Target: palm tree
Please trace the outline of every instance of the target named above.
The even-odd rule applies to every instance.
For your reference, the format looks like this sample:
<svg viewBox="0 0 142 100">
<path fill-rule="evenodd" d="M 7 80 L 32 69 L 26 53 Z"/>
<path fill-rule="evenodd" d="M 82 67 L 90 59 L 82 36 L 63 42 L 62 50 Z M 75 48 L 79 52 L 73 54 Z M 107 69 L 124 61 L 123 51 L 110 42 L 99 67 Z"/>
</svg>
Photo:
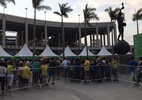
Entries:
<svg viewBox="0 0 142 100">
<path fill-rule="evenodd" d="M 2 5 L 4 7 L 8 6 L 5 4 L 8 2 L 13 2 L 11 3 L 15 4 L 15 0 L 0 0 L 0 5 Z"/>
<path fill-rule="evenodd" d="M 74 10 L 70 8 L 72 7 L 68 6 L 68 3 L 62 4 L 59 3 L 60 12 L 56 11 L 53 13 L 58 15 L 61 16 L 62 28 L 62 40 L 63 54 L 63 59 L 65 56 L 64 50 L 65 48 L 65 35 L 64 30 L 63 17 L 68 18 L 68 14 L 66 14 Z"/>
<path fill-rule="evenodd" d="M 120 8 L 115 8 L 114 10 L 110 7 L 108 8 L 107 9 L 106 7 L 105 12 L 108 12 L 111 22 L 111 31 L 113 29 L 112 22 L 115 21 L 116 21 L 118 12 L 119 12 Z M 113 44 L 113 30 L 112 32 L 112 46 Z"/>
<path fill-rule="evenodd" d="M 33 32 L 34 30 L 33 35 L 33 60 L 35 57 L 35 42 L 36 28 L 36 10 L 40 10 L 38 11 L 43 10 L 45 9 L 46 10 L 50 10 L 52 9 L 48 6 L 42 5 L 41 3 L 45 0 L 32 0 L 32 2 L 34 10 L 34 27 Z"/>
<path fill-rule="evenodd" d="M 135 21 L 136 21 L 137 27 L 137 34 L 139 34 L 139 25 L 138 20 L 142 20 L 142 8 L 140 8 L 134 15 L 133 13 L 133 17 L 132 20 Z"/>
<path fill-rule="evenodd" d="M 95 8 L 88 7 L 88 4 L 86 4 L 85 9 L 83 9 L 84 16 L 85 28 L 85 42 L 86 48 L 87 58 L 88 56 L 88 52 L 87 41 L 86 28 L 87 25 L 91 26 L 92 25 L 88 22 L 93 19 L 99 20 L 99 19 L 94 11 L 97 9 Z"/>
</svg>

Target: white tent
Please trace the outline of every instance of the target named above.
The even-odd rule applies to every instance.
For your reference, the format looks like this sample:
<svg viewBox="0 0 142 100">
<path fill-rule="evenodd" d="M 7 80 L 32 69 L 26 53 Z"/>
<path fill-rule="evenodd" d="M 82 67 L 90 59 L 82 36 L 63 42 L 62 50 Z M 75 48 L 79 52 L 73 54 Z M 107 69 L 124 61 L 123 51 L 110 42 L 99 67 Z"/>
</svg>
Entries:
<svg viewBox="0 0 142 100">
<path fill-rule="evenodd" d="M 30 56 L 28 57 L 33 56 L 33 54 L 29 49 L 25 43 L 24 46 L 22 48 L 15 56 L 20 56 L 18 57 L 25 56 Z"/>
<path fill-rule="evenodd" d="M 8 54 L 1 46 L 0 44 L 0 57 L 9 57 L 12 56 Z"/>
<path fill-rule="evenodd" d="M 99 53 L 96 55 L 101 56 L 111 56 L 112 54 L 107 50 L 105 46 L 103 46 Z"/>
<path fill-rule="evenodd" d="M 133 53 L 129 52 L 128 51 L 127 55 L 131 55 Z"/>
<path fill-rule="evenodd" d="M 46 56 L 53 57 L 57 57 L 59 55 L 56 55 L 50 48 L 48 44 L 45 49 L 39 56 Z"/>
<path fill-rule="evenodd" d="M 127 55 L 131 55 L 133 53 L 129 52 L 127 53 L 125 54 Z M 118 55 L 116 52 L 115 55 Z"/>
<path fill-rule="evenodd" d="M 85 46 L 81 53 L 80 52 L 79 56 L 87 56 L 86 47 L 87 46 Z M 89 48 L 88 50 L 88 56 L 96 56 L 94 54 L 89 51 Z"/>
<path fill-rule="evenodd" d="M 65 49 L 64 54 L 65 52 L 65 57 L 71 57 L 78 56 L 72 52 L 69 47 L 68 45 Z M 62 56 L 63 56 L 63 54 L 59 55 Z"/>
</svg>

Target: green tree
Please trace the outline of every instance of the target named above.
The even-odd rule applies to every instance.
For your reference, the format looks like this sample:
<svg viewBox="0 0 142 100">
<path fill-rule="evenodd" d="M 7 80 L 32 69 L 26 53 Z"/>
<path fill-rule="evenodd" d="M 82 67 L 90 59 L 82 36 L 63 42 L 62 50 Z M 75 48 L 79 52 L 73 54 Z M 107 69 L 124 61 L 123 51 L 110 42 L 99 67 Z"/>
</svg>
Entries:
<svg viewBox="0 0 142 100">
<path fill-rule="evenodd" d="M 44 0 L 32 0 L 32 2 L 34 10 L 34 25 L 33 32 L 34 30 L 33 35 L 33 60 L 35 57 L 35 43 L 36 29 L 36 10 L 40 10 L 38 11 L 43 10 L 50 10 L 52 9 L 48 6 L 44 5 L 42 5 L 42 2 L 44 2 Z"/>
<path fill-rule="evenodd" d="M 68 6 L 68 3 L 62 4 L 59 3 L 60 12 L 56 11 L 53 13 L 58 15 L 61 16 L 62 28 L 62 40 L 63 54 L 63 59 L 65 56 L 64 50 L 65 48 L 65 39 L 64 26 L 63 17 L 68 18 L 68 13 L 69 13 L 74 10 L 70 8 L 72 7 Z"/>
<path fill-rule="evenodd" d="M 132 20 L 135 21 L 136 21 L 137 27 L 137 34 L 139 34 L 139 25 L 138 20 L 142 20 L 142 8 L 140 8 L 134 15 L 133 13 L 133 17 Z"/>
<path fill-rule="evenodd" d="M 113 11 L 112 7 L 108 7 L 110 8 L 106 8 L 105 11 L 106 12 L 107 12 L 110 18 L 111 22 L 111 31 L 113 29 L 112 22 L 117 20 L 117 15 L 120 9 L 121 8 L 115 8 Z M 112 46 L 113 44 L 113 30 L 112 32 Z"/>
<path fill-rule="evenodd" d="M 86 27 L 87 25 L 90 26 L 92 25 L 88 22 L 93 19 L 99 20 L 98 16 L 97 15 L 94 11 L 97 9 L 95 8 L 88 7 L 88 4 L 86 4 L 85 9 L 83 9 L 84 18 L 85 28 L 85 42 L 86 48 L 87 58 L 88 56 L 88 52 L 87 39 Z"/>
</svg>

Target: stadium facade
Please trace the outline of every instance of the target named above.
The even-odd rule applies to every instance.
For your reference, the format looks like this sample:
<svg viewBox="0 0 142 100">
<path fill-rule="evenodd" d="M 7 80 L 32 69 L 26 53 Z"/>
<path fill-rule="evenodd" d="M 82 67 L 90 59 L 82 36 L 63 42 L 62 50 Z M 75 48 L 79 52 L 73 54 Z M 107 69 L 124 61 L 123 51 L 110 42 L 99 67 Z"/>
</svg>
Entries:
<svg viewBox="0 0 142 100">
<path fill-rule="evenodd" d="M 0 20 L 1 40 L 1 44 L 4 49 L 9 52 L 10 49 L 12 55 L 16 54 L 22 47 L 25 43 L 26 43 L 29 48 L 32 52 L 33 46 L 33 26 L 34 20 L 32 19 L 20 17 L 9 15 L 4 14 L 0 14 Z M 36 20 L 36 47 L 35 47 L 37 55 L 41 53 L 43 51 L 47 44 L 48 44 L 55 53 L 60 54 L 62 49 L 61 22 L 48 21 L 40 20 Z M 110 51 L 112 51 L 112 45 L 113 45 L 117 42 L 117 38 L 116 25 L 113 21 L 112 25 L 110 22 L 100 22 L 95 23 L 91 23 L 92 27 L 87 26 L 87 37 L 88 35 L 87 41 L 88 41 L 90 45 L 89 48 L 93 53 L 97 53 L 101 48 L 102 46 L 106 46 L 106 48 Z M 84 23 L 64 23 L 65 37 L 65 45 L 69 45 L 72 51 L 78 53 L 83 49 L 83 44 L 82 46 L 81 39 L 86 36 L 84 35 L 85 30 L 84 26 L 85 27 Z M 10 32 L 15 32 L 18 34 L 14 37 L 11 36 L 7 37 L 5 33 L 9 31 Z M 111 30 L 111 24 L 113 28 Z M 9 38 L 14 38 L 16 39 L 11 39 Z"/>
</svg>

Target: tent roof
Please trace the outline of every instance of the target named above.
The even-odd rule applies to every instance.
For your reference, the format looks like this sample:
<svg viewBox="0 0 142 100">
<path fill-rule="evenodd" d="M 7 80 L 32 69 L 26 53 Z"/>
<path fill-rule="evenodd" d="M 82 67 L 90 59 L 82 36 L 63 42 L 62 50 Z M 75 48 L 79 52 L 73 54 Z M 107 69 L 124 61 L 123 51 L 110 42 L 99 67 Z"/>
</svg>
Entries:
<svg viewBox="0 0 142 100">
<path fill-rule="evenodd" d="M 86 47 L 87 46 L 85 46 L 81 53 L 80 52 L 79 56 L 87 56 Z M 93 53 L 92 54 L 88 48 L 88 56 L 95 56 Z"/>
<path fill-rule="evenodd" d="M 101 56 L 111 56 L 112 54 L 107 50 L 105 46 L 103 46 L 99 53 L 96 55 Z"/>
<path fill-rule="evenodd" d="M 65 56 L 67 57 L 71 56 L 70 57 L 78 56 L 72 52 L 69 47 L 68 45 L 67 48 L 66 46 L 64 53 L 65 51 Z M 63 52 L 62 54 L 59 56 L 63 56 Z"/>
<path fill-rule="evenodd" d="M 59 55 L 57 55 L 50 49 L 49 45 L 47 45 L 43 52 L 38 56 L 46 56 L 53 57 L 57 57 Z"/>
<path fill-rule="evenodd" d="M 128 55 L 133 53 L 130 52 L 127 53 Z"/>
<path fill-rule="evenodd" d="M 8 54 L 1 46 L 0 44 L 0 56 L 3 57 L 9 57 L 12 56 Z"/>
<path fill-rule="evenodd" d="M 15 56 L 33 56 L 33 54 L 29 49 L 25 43 L 24 46 L 22 48 Z"/>
</svg>

